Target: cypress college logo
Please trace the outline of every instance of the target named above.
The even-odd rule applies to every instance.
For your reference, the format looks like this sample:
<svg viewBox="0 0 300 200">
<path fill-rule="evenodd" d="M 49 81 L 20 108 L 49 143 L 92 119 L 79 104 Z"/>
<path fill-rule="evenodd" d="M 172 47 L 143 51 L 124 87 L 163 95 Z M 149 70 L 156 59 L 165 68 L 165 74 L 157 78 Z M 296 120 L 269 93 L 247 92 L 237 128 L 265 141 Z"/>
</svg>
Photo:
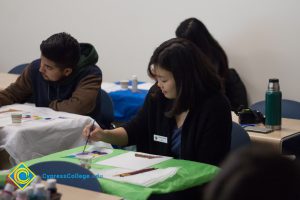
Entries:
<svg viewBox="0 0 300 200">
<path fill-rule="evenodd" d="M 26 188 L 35 178 L 37 176 L 24 164 L 26 163 L 21 162 L 18 166 L 14 168 L 14 170 L 9 174 L 9 178 L 22 190 Z"/>
</svg>

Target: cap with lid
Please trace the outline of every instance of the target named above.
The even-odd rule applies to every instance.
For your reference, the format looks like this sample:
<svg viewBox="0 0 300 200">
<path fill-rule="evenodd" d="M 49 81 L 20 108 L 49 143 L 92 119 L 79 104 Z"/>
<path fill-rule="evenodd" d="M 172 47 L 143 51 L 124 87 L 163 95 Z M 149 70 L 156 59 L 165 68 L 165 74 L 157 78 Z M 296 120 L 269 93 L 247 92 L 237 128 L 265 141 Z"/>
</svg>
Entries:
<svg viewBox="0 0 300 200">
<path fill-rule="evenodd" d="M 16 194 L 17 198 L 25 199 L 27 196 L 27 192 L 25 190 L 21 190 L 19 189 L 15 192 L 17 192 L 17 196 Z"/>
<path fill-rule="evenodd" d="M 271 78 L 270 80 L 269 78 L 269 82 L 276 83 L 274 82 L 279 82 L 279 79 L 275 78 Z"/>
<path fill-rule="evenodd" d="M 270 80 L 269 78 L 268 87 L 268 91 L 279 91 L 280 89 L 279 83 L 279 79 L 275 78 L 271 78 Z"/>
<path fill-rule="evenodd" d="M 8 183 L 7 183 L 4 188 L 4 191 L 13 192 L 14 192 L 14 186 L 12 184 Z"/>
<path fill-rule="evenodd" d="M 47 188 L 56 188 L 56 186 L 57 180 L 55 179 L 48 179 L 47 182 Z"/>
<path fill-rule="evenodd" d="M 29 196 L 33 194 L 33 187 L 31 186 L 27 186 L 24 191 L 26 192 L 28 196 Z"/>
<path fill-rule="evenodd" d="M 41 191 L 45 189 L 45 187 L 43 183 L 39 183 L 35 185 L 34 191 Z"/>
</svg>

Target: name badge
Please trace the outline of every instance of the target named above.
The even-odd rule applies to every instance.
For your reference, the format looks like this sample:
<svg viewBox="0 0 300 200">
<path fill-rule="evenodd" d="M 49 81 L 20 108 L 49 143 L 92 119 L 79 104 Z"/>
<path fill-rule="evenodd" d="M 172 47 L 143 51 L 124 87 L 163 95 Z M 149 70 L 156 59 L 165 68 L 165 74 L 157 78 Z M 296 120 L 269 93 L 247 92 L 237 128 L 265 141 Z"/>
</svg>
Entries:
<svg viewBox="0 0 300 200">
<path fill-rule="evenodd" d="M 153 136 L 154 141 L 158 142 L 165 143 L 167 144 L 168 142 L 168 138 L 163 136 L 157 135 L 154 134 L 154 138 Z"/>
</svg>

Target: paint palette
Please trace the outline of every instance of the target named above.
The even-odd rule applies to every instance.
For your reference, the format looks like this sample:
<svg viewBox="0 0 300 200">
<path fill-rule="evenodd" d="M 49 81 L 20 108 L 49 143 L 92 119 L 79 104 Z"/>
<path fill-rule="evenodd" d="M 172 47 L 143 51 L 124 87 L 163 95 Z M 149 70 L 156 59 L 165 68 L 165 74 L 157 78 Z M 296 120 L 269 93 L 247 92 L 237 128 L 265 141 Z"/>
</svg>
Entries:
<svg viewBox="0 0 300 200">
<path fill-rule="evenodd" d="M 84 152 L 79 152 L 71 154 L 65 157 L 68 158 L 76 158 L 77 156 L 86 155 L 91 155 L 93 159 L 101 156 L 109 154 L 113 152 L 113 149 L 104 148 L 94 147 L 96 146 L 92 146 L 90 147 Z"/>
</svg>

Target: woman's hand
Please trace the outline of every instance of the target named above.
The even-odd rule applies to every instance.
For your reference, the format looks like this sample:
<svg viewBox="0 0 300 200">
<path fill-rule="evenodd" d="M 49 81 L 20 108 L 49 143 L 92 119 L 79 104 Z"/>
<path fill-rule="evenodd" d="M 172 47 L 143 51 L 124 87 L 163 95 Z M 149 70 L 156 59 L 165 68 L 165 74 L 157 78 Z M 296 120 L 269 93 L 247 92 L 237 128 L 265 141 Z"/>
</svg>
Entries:
<svg viewBox="0 0 300 200">
<path fill-rule="evenodd" d="M 83 130 L 82 135 L 87 138 L 89 135 L 89 139 L 93 141 L 100 141 L 102 140 L 102 136 L 104 131 L 101 127 L 94 125 L 94 129 L 90 128 L 93 126 L 91 125 L 87 125 Z"/>
<path fill-rule="evenodd" d="M 89 137 L 90 140 L 95 141 L 101 141 L 112 144 L 116 145 L 123 146 L 128 144 L 128 137 L 127 133 L 125 129 L 121 127 L 115 129 L 109 130 L 108 129 L 104 130 L 101 127 L 97 126 L 93 126 L 96 128 L 92 129 L 92 125 L 87 125 L 83 130 L 82 134 L 85 138 Z"/>
</svg>

